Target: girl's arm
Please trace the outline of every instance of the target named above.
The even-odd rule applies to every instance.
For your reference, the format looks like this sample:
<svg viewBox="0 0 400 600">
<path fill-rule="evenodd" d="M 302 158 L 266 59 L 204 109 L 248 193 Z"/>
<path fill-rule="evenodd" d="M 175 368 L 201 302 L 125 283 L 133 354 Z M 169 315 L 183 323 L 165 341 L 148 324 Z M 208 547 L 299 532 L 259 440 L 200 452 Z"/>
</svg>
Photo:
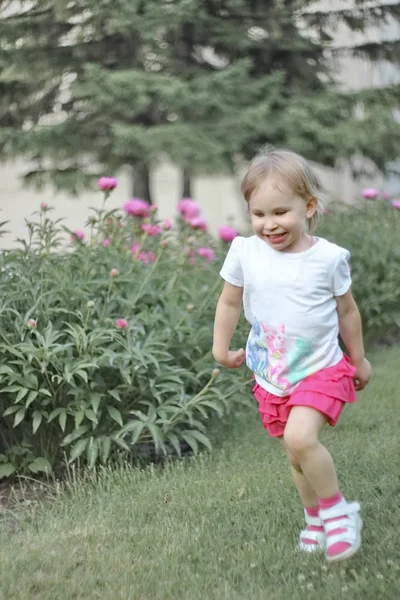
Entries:
<svg viewBox="0 0 400 600">
<path fill-rule="evenodd" d="M 366 386 L 370 378 L 371 372 L 371 368 L 370 364 L 365 357 L 361 319 L 357 306 L 350 289 L 346 294 L 336 297 L 337 309 L 339 321 L 339 331 L 352 363 L 357 369 L 355 374 L 356 384 L 356 389 L 361 390 Z"/>
<path fill-rule="evenodd" d="M 240 317 L 242 299 L 243 295 L 243 288 L 235 286 L 225 282 L 225 284 L 217 305 L 214 324 L 213 355 L 216 361 L 227 367 L 236 368 L 240 366 L 245 359 L 245 352 L 243 348 L 237 351 L 230 351 L 229 347 Z"/>
</svg>

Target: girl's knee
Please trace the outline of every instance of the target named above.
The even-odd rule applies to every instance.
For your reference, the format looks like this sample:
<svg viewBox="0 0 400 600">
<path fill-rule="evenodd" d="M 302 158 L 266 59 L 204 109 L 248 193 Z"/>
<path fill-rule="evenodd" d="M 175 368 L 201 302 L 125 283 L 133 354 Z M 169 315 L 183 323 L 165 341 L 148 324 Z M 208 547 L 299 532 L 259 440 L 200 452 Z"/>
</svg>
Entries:
<svg viewBox="0 0 400 600">
<path fill-rule="evenodd" d="M 287 449 L 290 455 L 292 455 L 295 459 L 309 450 L 318 442 L 317 436 L 310 435 L 310 432 L 297 430 L 286 427 L 284 434 L 284 442 Z"/>
<path fill-rule="evenodd" d="M 288 451 L 287 450 L 287 454 L 290 464 L 294 470 L 298 472 L 299 473 L 303 473 L 300 463 L 296 457 Z"/>
</svg>

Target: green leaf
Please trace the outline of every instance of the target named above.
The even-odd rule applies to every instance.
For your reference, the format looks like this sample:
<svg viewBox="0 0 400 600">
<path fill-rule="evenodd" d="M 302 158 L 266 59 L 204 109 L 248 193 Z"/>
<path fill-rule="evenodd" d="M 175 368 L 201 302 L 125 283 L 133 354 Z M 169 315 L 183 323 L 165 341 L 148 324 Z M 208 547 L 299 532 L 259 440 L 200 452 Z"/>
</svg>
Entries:
<svg viewBox="0 0 400 600">
<path fill-rule="evenodd" d="M 224 409 L 218 403 L 211 400 L 205 400 L 200 403 L 204 406 L 208 406 L 208 407 L 213 409 L 217 412 L 220 417 L 223 417 L 224 415 Z"/>
<path fill-rule="evenodd" d="M 146 424 L 142 421 L 137 420 L 127 424 L 124 428 L 124 434 L 126 431 L 126 433 L 130 432 L 132 433 L 131 442 L 132 445 L 136 443 L 139 439 L 142 432 Z"/>
<path fill-rule="evenodd" d="M 110 453 L 111 445 L 111 439 L 108 437 L 104 437 L 102 440 L 102 445 L 101 460 L 104 465 L 107 461 Z"/>
<path fill-rule="evenodd" d="M 112 389 L 114 390 L 108 390 L 108 393 L 119 402 L 121 402 L 121 400 L 119 392 L 117 389 Z"/>
<path fill-rule="evenodd" d="M 1 389 L 0 392 L 11 393 L 19 392 L 22 389 L 20 385 L 12 385 Z"/>
<path fill-rule="evenodd" d="M 28 394 L 29 390 L 28 388 L 21 388 L 15 400 L 15 403 L 17 403 L 21 400 Z"/>
<path fill-rule="evenodd" d="M 43 416 L 41 412 L 37 411 L 34 411 L 33 416 L 33 433 L 36 433 L 42 421 Z"/>
<path fill-rule="evenodd" d="M 112 441 L 113 441 L 120 447 L 128 452 L 130 452 L 130 448 L 126 442 L 122 439 L 117 436 L 111 436 Z"/>
<path fill-rule="evenodd" d="M 11 406 L 6 409 L 3 414 L 3 417 L 10 415 L 22 409 L 21 408 L 19 405 L 13 405 L 15 406 Z"/>
<path fill-rule="evenodd" d="M 99 452 L 99 445 L 100 441 L 99 440 L 92 437 L 91 437 L 89 441 L 89 443 L 87 447 L 87 459 L 89 466 L 89 467 L 93 467 L 96 463 Z"/>
<path fill-rule="evenodd" d="M 61 428 L 63 432 L 65 432 L 67 416 L 67 412 L 65 409 L 59 416 L 59 423 Z"/>
<path fill-rule="evenodd" d="M 32 463 L 28 464 L 28 468 L 31 472 L 35 473 L 42 472 L 49 474 L 52 472 L 52 468 L 50 462 L 46 459 L 42 457 L 37 457 Z"/>
<path fill-rule="evenodd" d="M 121 413 L 114 407 L 110 405 L 108 405 L 107 408 L 107 410 L 111 418 L 115 421 L 122 427 L 123 425 L 123 421 Z"/>
<path fill-rule="evenodd" d="M 13 427 L 15 427 L 20 423 L 23 421 L 25 414 L 25 408 L 22 408 L 16 413 L 13 425 Z"/>
<path fill-rule="evenodd" d="M 48 422 L 50 422 L 53 420 L 63 412 L 65 411 L 65 409 L 60 407 L 58 407 L 51 412 L 48 418 Z"/>
<path fill-rule="evenodd" d="M 91 421 L 96 424 L 98 424 L 98 420 L 96 416 L 96 415 L 92 409 L 89 409 L 85 410 L 85 416 Z"/>
<path fill-rule="evenodd" d="M 3 374 L 15 374 L 15 370 L 14 372 L 13 369 L 7 365 L 1 365 L 0 368 L 0 375 Z"/>
<path fill-rule="evenodd" d="M 48 390 L 44 388 L 41 388 L 37 391 L 40 391 L 38 392 L 44 395 L 48 395 L 46 396 L 52 397 L 52 395 L 49 390 Z"/>
<path fill-rule="evenodd" d="M 181 448 L 178 437 L 173 433 L 171 432 L 166 436 L 166 440 L 171 443 L 177 453 L 177 454 L 180 458 L 181 454 Z"/>
<path fill-rule="evenodd" d="M 72 448 L 70 454 L 69 461 L 70 463 L 80 457 L 85 450 L 89 440 L 87 439 L 80 439 Z"/>
<path fill-rule="evenodd" d="M 157 450 L 161 450 L 166 454 L 168 453 L 167 452 L 164 441 L 164 435 L 162 431 L 158 426 L 153 423 L 144 423 L 151 434 L 153 439 L 153 441 Z"/>
<path fill-rule="evenodd" d="M 211 450 L 212 448 L 210 440 L 209 440 L 205 434 L 199 431 L 195 430 L 188 430 L 188 431 L 184 433 L 188 433 L 195 438 L 202 444 Z"/>
<path fill-rule="evenodd" d="M 31 392 L 30 390 L 28 397 L 25 402 L 25 408 L 28 408 L 33 401 L 35 400 L 38 395 L 38 391 L 36 391 L 32 390 Z"/>
<path fill-rule="evenodd" d="M 64 446 L 70 444 L 86 433 L 89 429 L 89 425 L 82 425 L 76 429 L 65 437 L 60 445 Z"/>
<path fill-rule="evenodd" d="M 90 395 L 92 410 L 93 408 L 94 413 L 97 414 L 98 410 L 101 400 L 101 394 L 97 393 L 93 393 Z"/>
<path fill-rule="evenodd" d="M 183 438 L 192 449 L 195 454 L 198 454 L 198 443 L 195 437 L 193 436 L 191 431 L 182 431 L 184 432 L 180 432 L 181 437 Z"/>
<path fill-rule="evenodd" d="M 79 370 L 75 372 L 74 375 L 77 375 L 81 377 L 85 382 L 86 383 L 88 383 L 88 377 L 86 372 L 82 370 Z"/>
<path fill-rule="evenodd" d="M 74 416 L 75 424 L 75 428 L 78 428 L 81 424 L 84 418 L 85 414 L 83 410 L 80 410 L 76 412 Z"/>
<path fill-rule="evenodd" d="M 0 479 L 11 476 L 15 471 L 15 467 L 10 463 L 1 463 L 0 466 Z"/>
</svg>

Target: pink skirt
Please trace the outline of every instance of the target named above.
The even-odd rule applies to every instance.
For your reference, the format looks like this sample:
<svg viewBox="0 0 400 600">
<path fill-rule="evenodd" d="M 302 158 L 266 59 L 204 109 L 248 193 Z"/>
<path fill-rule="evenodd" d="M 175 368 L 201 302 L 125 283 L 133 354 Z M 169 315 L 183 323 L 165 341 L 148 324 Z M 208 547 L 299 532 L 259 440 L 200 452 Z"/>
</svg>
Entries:
<svg viewBox="0 0 400 600">
<path fill-rule="evenodd" d="M 303 379 L 290 396 L 279 397 L 269 392 L 256 383 L 252 390 L 259 406 L 259 410 L 264 428 L 268 430 L 269 434 L 273 437 L 282 437 L 292 406 L 303 406 L 313 408 L 326 416 L 329 425 L 335 426 L 345 405 L 356 401 L 356 394 L 354 382 L 355 367 L 350 362 L 348 357 L 344 355 L 340 362 L 333 366 L 322 370 Z"/>
</svg>

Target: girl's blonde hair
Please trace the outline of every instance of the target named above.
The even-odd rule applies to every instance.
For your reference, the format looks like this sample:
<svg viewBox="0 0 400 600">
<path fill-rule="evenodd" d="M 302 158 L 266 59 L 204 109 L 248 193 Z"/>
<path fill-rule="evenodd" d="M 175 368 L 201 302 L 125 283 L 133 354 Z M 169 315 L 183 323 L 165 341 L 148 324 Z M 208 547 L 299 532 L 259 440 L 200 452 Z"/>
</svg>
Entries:
<svg viewBox="0 0 400 600">
<path fill-rule="evenodd" d="M 291 151 L 267 147 L 262 149 L 258 155 L 252 160 L 242 181 L 241 188 L 242 193 L 247 203 L 248 203 L 263 181 L 270 176 L 279 179 L 289 187 L 295 195 L 299 196 L 308 202 L 312 197 L 317 197 L 318 201 L 318 205 L 317 210 L 314 214 L 308 221 L 308 227 L 309 231 L 314 231 L 323 212 L 322 195 L 316 178 L 307 162 L 303 157 L 296 153 Z"/>
</svg>

